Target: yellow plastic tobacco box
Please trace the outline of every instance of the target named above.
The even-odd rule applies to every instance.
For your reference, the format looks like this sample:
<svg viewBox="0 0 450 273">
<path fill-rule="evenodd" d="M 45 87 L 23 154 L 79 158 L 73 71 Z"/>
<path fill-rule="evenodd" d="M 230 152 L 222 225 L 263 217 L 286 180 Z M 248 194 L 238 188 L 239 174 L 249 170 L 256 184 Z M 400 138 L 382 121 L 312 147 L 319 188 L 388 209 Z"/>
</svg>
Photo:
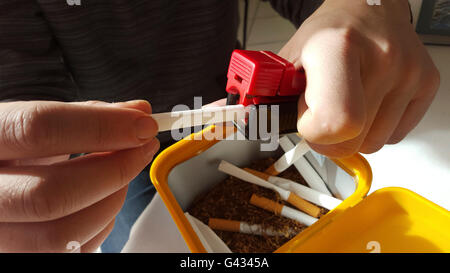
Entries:
<svg viewBox="0 0 450 273">
<path fill-rule="evenodd" d="M 325 182 L 334 195 L 344 200 L 339 206 L 329 212 L 312 225 L 283 245 L 275 252 L 371 252 L 375 251 L 386 252 L 450 252 L 450 212 L 445 209 L 406 189 L 400 188 L 384 188 L 376 191 L 366 197 L 371 185 L 372 175 L 370 165 L 361 155 L 357 154 L 349 158 L 332 160 L 327 158 L 322 160 L 310 152 L 304 156 Z M 205 140 L 196 140 L 205 134 L 215 130 L 213 125 L 176 143 L 165 150 L 155 159 L 150 172 L 152 181 L 174 220 L 190 250 L 194 252 L 207 252 L 184 213 L 196 196 L 208 190 L 225 179 L 226 175 L 216 170 L 220 160 L 226 160 L 240 167 L 248 166 L 252 161 L 282 154 L 261 152 L 259 141 Z"/>
</svg>

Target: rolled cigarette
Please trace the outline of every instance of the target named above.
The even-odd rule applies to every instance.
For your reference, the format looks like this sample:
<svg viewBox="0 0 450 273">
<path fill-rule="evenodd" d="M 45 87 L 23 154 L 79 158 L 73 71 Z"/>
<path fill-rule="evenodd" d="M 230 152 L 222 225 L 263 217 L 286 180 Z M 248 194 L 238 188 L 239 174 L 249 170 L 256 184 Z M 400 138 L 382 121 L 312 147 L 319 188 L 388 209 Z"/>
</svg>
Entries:
<svg viewBox="0 0 450 273">
<path fill-rule="evenodd" d="M 200 109 L 182 111 L 178 111 L 152 114 L 151 117 L 158 123 L 159 132 L 171 130 L 208 124 L 222 123 L 229 121 L 238 121 L 235 119 L 245 118 L 245 107 L 242 105 L 228 105 L 230 106 L 212 107 Z"/>
<path fill-rule="evenodd" d="M 282 199 L 286 200 L 289 198 L 290 192 L 273 185 L 262 179 L 224 160 L 223 159 L 219 165 L 218 170 L 227 174 L 238 178 L 244 181 L 266 188 L 273 190 L 279 193 Z"/>
<path fill-rule="evenodd" d="M 279 174 L 290 167 L 292 165 L 307 152 L 309 151 L 309 147 L 304 139 L 301 140 L 303 141 L 301 141 L 295 145 L 292 149 L 290 149 L 265 171 L 267 173 L 275 176 Z"/>
<path fill-rule="evenodd" d="M 222 160 L 219 165 L 218 169 L 223 172 L 247 182 L 266 188 L 270 189 L 280 194 L 281 199 L 286 201 L 301 210 L 305 212 L 314 217 L 318 217 L 320 213 L 320 208 L 312 204 L 298 196 L 296 194 L 272 184 L 265 180 L 256 176 L 251 173 L 244 170 L 226 161 Z"/>
<path fill-rule="evenodd" d="M 295 234 L 292 229 L 289 229 L 287 233 L 279 232 L 273 230 L 269 228 L 264 229 L 261 225 L 255 224 L 251 225 L 245 222 L 239 221 L 222 219 L 218 218 L 210 218 L 208 224 L 212 229 L 219 230 L 227 231 L 236 232 L 247 234 L 259 235 L 278 236 L 282 236 L 289 237 Z"/>
<path fill-rule="evenodd" d="M 231 251 L 227 245 L 221 240 L 213 230 L 195 217 L 191 215 L 187 212 L 185 212 L 186 218 L 191 225 L 192 228 L 198 237 L 208 253 L 231 253 Z"/>
<path fill-rule="evenodd" d="M 329 196 L 332 196 L 325 183 L 322 179 L 306 159 L 302 156 L 293 164 L 295 167 L 303 177 L 307 183 L 311 188 L 315 190 L 323 193 Z M 285 136 L 279 139 L 279 143 L 281 147 L 284 151 L 288 151 L 295 147 L 294 145 L 288 137 Z"/>
<path fill-rule="evenodd" d="M 289 191 L 308 201 L 332 211 L 337 206 L 343 201 L 333 197 L 317 191 L 294 181 L 287 179 L 275 176 L 271 176 L 265 173 L 254 170 L 248 168 L 244 168 L 244 170 L 253 174 L 267 181 L 272 184 Z"/>
<path fill-rule="evenodd" d="M 253 194 L 249 202 L 253 205 L 272 212 L 277 215 L 280 215 L 292 219 L 308 226 L 309 226 L 316 222 L 318 219 L 299 211 L 283 205 L 266 198 Z"/>
</svg>

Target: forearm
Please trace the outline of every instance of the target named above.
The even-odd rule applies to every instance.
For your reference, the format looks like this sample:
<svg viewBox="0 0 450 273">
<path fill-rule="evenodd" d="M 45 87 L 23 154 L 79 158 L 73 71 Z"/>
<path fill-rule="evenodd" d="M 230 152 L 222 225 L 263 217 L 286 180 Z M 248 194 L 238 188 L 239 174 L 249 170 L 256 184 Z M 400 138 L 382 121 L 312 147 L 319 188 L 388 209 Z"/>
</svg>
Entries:
<svg viewBox="0 0 450 273">
<path fill-rule="evenodd" d="M 360 18 L 373 18 L 374 15 L 380 18 L 402 20 L 406 20 L 411 22 L 411 13 L 409 4 L 408 0 L 379 0 L 379 6 L 376 1 L 362 0 L 325 0 L 324 3 L 327 7 L 326 9 L 318 9 L 318 14 L 323 10 L 330 11 L 341 14 L 345 17 L 345 14 L 351 14 L 353 15 L 358 14 Z"/>
<path fill-rule="evenodd" d="M 412 15 L 408 0 L 380 0 L 380 5 L 375 5 L 375 0 L 373 5 L 370 5 L 369 0 L 270 0 L 272 7 L 282 16 L 290 20 L 295 25 L 298 27 L 326 1 L 327 5 L 330 4 L 338 6 L 340 1 L 352 2 L 353 8 L 364 6 L 365 8 L 373 6 L 372 11 L 380 14 L 380 16 L 385 16 L 389 14 L 398 13 L 404 14 L 412 23 Z"/>
</svg>

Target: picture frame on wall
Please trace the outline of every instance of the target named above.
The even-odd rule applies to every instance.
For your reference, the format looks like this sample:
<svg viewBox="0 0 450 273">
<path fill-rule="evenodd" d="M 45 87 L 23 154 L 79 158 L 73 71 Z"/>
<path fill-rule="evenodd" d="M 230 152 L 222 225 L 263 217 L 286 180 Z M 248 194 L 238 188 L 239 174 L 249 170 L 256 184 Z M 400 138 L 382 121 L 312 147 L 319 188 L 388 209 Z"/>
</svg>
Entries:
<svg viewBox="0 0 450 273">
<path fill-rule="evenodd" d="M 446 45 L 450 46 L 450 0 L 422 0 L 422 5 L 417 23 L 416 30 L 424 44 Z"/>
</svg>

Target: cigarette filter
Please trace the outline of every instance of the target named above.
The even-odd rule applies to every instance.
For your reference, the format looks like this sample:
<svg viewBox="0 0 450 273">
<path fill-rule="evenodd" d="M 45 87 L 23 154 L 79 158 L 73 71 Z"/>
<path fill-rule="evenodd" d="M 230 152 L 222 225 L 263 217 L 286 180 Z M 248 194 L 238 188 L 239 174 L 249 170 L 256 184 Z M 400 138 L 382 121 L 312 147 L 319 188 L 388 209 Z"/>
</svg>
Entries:
<svg viewBox="0 0 450 273">
<path fill-rule="evenodd" d="M 272 212 L 277 215 L 280 215 L 292 219 L 308 226 L 309 226 L 316 222 L 318 219 L 299 211 L 283 205 L 266 198 L 253 194 L 249 202 L 253 205 Z"/>
<path fill-rule="evenodd" d="M 332 195 L 325 184 L 325 183 L 310 164 L 304 157 L 301 157 L 293 164 L 300 173 L 304 178 L 307 183 L 311 188 L 315 190 L 323 193 L 329 196 L 333 196 Z M 281 147 L 284 151 L 288 151 L 295 147 L 294 145 L 288 137 L 286 136 L 279 139 L 279 143 Z"/>
<path fill-rule="evenodd" d="M 286 233 L 274 231 L 274 230 L 269 228 L 263 229 L 262 225 L 256 224 L 251 225 L 245 222 L 241 221 L 230 220 L 217 218 L 210 218 L 208 224 L 212 229 L 219 230 L 227 231 L 236 232 L 247 234 L 258 235 L 277 236 L 281 236 L 288 237 L 292 236 L 294 232 L 291 229 Z"/>
<path fill-rule="evenodd" d="M 247 182 L 266 188 L 270 189 L 280 194 L 281 199 L 286 201 L 303 211 L 314 217 L 318 217 L 320 213 L 320 208 L 312 204 L 298 196 L 296 194 L 272 184 L 265 180 L 253 174 L 235 166 L 232 164 L 222 160 L 219 165 L 218 169 L 223 172 Z"/>
<path fill-rule="evenodd" d="M 308 201 L 332 211 L 337 206 L 343 201 L 312 189 L 294 181 L 287 179 L 275 176 L 271 176 L 265 173 L 254 170 L 247 168 L 243 169 L 273 184 L 291 192 Z"/>
<path fill-rule="evenodd" d="M 212 229 L 196 218 L 185 211 L 185 215 L 191 226 L 194 231 L 198 237 L 208 253 L 231 253 L 231 251 L 227 245 L 222 241 Z"/>
<path fill-rule="evenodd" d="M 287 169 L 293 164 L 307 152 L 309 151 L 309 147 L 304 139 L 301 140 L 303 141 L 301 141 L 295 145 L 292 149 L 290 149 L 272 165 L 268 168 L 265 172 L 271 175 L 277 175 Z"/>
</svg>

